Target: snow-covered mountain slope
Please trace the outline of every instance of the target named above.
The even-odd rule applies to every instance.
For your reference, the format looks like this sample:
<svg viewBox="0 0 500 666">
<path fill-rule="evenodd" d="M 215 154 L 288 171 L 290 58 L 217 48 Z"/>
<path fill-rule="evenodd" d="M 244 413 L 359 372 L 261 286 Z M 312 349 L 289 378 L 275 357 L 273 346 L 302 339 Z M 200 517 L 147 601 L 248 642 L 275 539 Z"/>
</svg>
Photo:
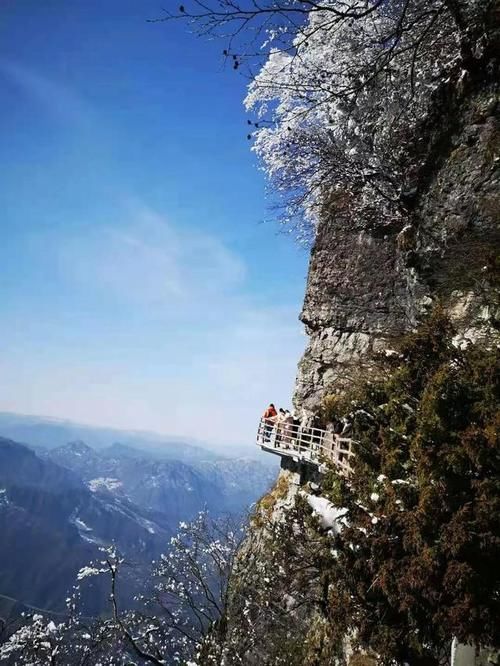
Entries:
<svg viewBox="0 0 500 666">
<path fill-rule="evenodd" d="M 117 445 L 97 451 L 79 440 L 51 450 L 33 450 L 11 440 L 0 438 L 0 531 L 3 543 L 0 552 L 0 593 L 29 604 L 54 610 L 62 610 L 67 592 L 75 582 L 78 570 L 100 555 L 98 548 L 114 542 L 129 561 L 140 567 L 168 550 L 170 538 L 181 521 L 189 520 L 206 507 L 213 515 L 228 512 L 241 514 L 268 489 L 272 481 L 273 469 L 252 460 L 218 460 L 189 465 L 181 461 L 163 460 L 126 446 Z M 103 587 L 89 594 L 86 607 L 89 612 L 100 611 L 105 600 L 105 591 Z M 139 570 L 130 569 L 124 586 L 125 594 L 130 599 L 139 576 Z"/>
<path fill-rule="evenodd" d="M 28 448 L 12 441 L 0 438 L 0 532 L 3 536 L 0 551 L 0 593 L 19 599 L 24 602 L 57 610 L 62 609 L 67 591 L 74 583 L 79 568 L 99 556 L 99 547 L 114 542 L 127 558 L 135 562 L 146 562 L 165 550 L 171 533 L 164 518 L 135 505 L 124 497 L 116 497 L 109 493 L 92 492 L 75 473 L 48 460 L 40 458 Z M 100 601 L 96 598 L 89 608 L 99 611 Z"/>
<path fill-rule="evenodd" d="M 272 481 L 274 473 L 272 469 L 252 459 L 226 459 L 211 461 L 201 461 L 189 465 L 181 461 L 163 460 L 153 455 L 127 447 L 116 445 L 100 451 L 96 451 L 82 442 L 73 442 L 46 452 L 45 457 L 77 474 L 93 492 L 101 495 L 107 493 L 115 497 L 129 500 L 146 510 L 160 513 L 167 522 L 167 526 L 174 529 L 180 520 L 189 519 L 206 506 L 212 513 L 231 512 L 241 514 L 268 489 Z"/>
</svg>

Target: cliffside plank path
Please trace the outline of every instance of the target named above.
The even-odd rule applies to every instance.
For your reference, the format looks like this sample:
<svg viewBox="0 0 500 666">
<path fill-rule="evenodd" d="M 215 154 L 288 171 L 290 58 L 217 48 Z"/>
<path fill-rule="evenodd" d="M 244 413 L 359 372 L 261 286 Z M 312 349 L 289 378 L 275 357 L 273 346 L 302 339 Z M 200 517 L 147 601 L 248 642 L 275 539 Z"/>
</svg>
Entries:
<svg viewBox="0 0 500 666">
<path fill-rule="evenodd" d="M 331 431 L 318 428 L 300 425 L 284 424 L 278 427 L 269 423 L 264 417 L 260 419 L 257 435 L 257 444 L 261 449 L 283 457 L 290 457 L 296 462 L 303 462 L 314 465 L 321 472 L 325 463 L 332 462 L 341 476 L 348 476 L 352 471 L 351 460 L 354 455 L 352 448 L 353 441 L 348 438 L 343 438 Z"/>
</svg>

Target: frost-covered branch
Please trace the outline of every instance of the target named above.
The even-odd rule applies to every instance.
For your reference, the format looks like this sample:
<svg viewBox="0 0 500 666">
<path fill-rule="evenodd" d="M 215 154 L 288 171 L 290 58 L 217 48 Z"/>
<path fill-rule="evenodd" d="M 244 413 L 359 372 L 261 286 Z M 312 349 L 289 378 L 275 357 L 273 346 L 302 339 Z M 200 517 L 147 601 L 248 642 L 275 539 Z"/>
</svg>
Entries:
<svg viewBox="0 0 500 666">
<path fill-rule="evenodd" d="M 354 223 L 364 230 L 402 228 L 416 201 L 424 179 L 431 139 L 424 129 L 434 110 L 440 89 L 458 90 L 460 82 L 491 70 L 483 59 L 495 55 L 494 43 L 488 48 L 491 31 L 487 30 L 487 17 L 494 14 L 494 3 L 469 0 L 300 0 L 188 0 L 175 11 L 168 11 L 157 20 L 186 20 L 196 33 L 223 39 L 225 57 L 235 69 L 243 69 L 250 79 L 245 106 L 253 114 L 251 139 L 270 184 L 272 204 L 281 220 L 297 230 L 299 238 L 311 239 L 318 221 L 325 215 L 341 226 Z"/>
<path fill-rule="evenodd" d="M 246 532 L 229 518 L 211 519 L 204 511 L 191 523 L 181 523 L 178 535 L 172 539 L 168 550 L 152 568 L 151 577 L 144 583 L 149 592 L 137 599 L 137 607 L 129 610 L 121 608 L 118 599 L 121 569 L 125 562 L 114 546 L 103 549 L 104 558 L 82 568 L 77 575 L 78 583 L 72 595 L 67 598 L 68 618 L 57 625 L 51 620 L 40 615 L 34 615 L 0 647 L 0 662 L 31 663 L 35 666 L 100 663 L 104 666 L 110 664 L 150 663 L 159 666 L 163 664 L 189 662 L 202 650 L 212 645 L 215 652 L 222 641 L 231 577 L 237 550 Z M 84 618 L 78 611 L 80 587 L 89 580 L 100 576 L 109 577 L 109 614 L 99 619 Z"/>
</svg>

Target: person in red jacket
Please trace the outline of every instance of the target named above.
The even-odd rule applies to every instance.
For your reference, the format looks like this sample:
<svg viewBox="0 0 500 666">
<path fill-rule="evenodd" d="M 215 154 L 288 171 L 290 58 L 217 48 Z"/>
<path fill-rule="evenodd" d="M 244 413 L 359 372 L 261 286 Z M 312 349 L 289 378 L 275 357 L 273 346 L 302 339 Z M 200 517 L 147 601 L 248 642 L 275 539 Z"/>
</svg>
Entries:
<svg viewBox="0 0 500 666">
<path fill-rule="evenodd" d="M 276 421 L 277 413 L 275 406 L 271 403 L 265 411 L 262 417 L 264 421 L 264 427 L 263 438 L 266 442 L 270 440 L 271 436 L 272 430 Z"/>
</svg>

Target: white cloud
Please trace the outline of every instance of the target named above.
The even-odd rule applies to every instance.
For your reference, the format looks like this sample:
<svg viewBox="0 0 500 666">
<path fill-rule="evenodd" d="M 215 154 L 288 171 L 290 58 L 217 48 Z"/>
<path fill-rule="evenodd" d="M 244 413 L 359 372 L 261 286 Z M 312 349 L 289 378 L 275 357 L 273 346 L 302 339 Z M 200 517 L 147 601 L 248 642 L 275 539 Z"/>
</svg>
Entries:
<svg viewBox="0 0 500 666">
<path fill-rule="evenodd" d="M 86 234 L 79 233 L 56 243 L 58 258 L 63 270 L 71 280 L 90 289 L 96 289 L 122 301 L 148 306 L 155 305 L 185 310 L 209 299 L 219 300 L 221 296 L 229 294 L 241 283 L 245 276 L 245 266 L 241 259 L 216 238 L 196 229 L 185 231 L 173 225 L 165 217 L 142 205 L 133 209 L 125 220 L 101 227 L 94 227 Z"/>
<path fill-rule="evenodd" d="M 273 302 L 254 292 L 243 260 L 217 238 L 195 229 L 184 230 L 146 206 L 134 204 L 124 215 L 102 227 L 93 226 L 87 231 L 56 231 L 38 241 L 35 253 L 43 257 L 47 269 L 56 264 L 65 289 L 69 286 L 73 293 L 72 302 L 62 301 L 62 309 L 32 325 L 30 312 L 24 327 L 32 327 L 29 343 L 13 334 L 5 342 L 10 354 L 0 366 L 4 380 L 0 389 L 0 409 L 72 419 L 80 422 L 131 429 L 143 429 L 192 437 L 222 445 L 253 444 L 257 422 L 268 401 L 290 406 L 297 363 L 305 343 L 298 317 L 299 303 L 287 303 L 279 297 Z M 15 331 L 13 326 L 4 325 L 4 330 Z M 23 330 L 23 321 L 16 328 Z"/>
<path fill-rule="evenodd" d="M 2 58 L 0 62 L 0 73 L 28 96 L 37 101 L 39 105 L 50 116 L 60 122 L 83 127 L 91 122 L 93 114 L 90 107 L 82 96 L 68 87 L 16 62 Z"/>
<path fill-rule="evenodd" d="M 71 359 L 65 361 L 47 354 L 32 356 L 21 365 L 16 357 L 0 363 L 3 381 L 0 387 L 0 409 L 4 410 L 66 418 L 85 423 L 129 429 L 145 429 L 173 435 L 177 434 L 225 446 L 240 444 L 253 446 L 258 419 L 269 401 L 289 407 L 297 363 L 304 345 L 295 312 L 276 311 L 276 317 L 241 311 L 235 313 L 234 327 L 231 321 L 221 333 L 218 347 L 204 348 L 205 328 L 199 331 L 197 353 L 191 354 L 179 347 L 178 353 L 185 362 L 172 376 L 168 369 L 170 358 L 164 358 L 165 372 L 153 373 L 147 369 L 130 368 L 135 359 L 81 360 L 76 349 Z M 250 328 L 243 330 L 250 320 L 254 320 Z"/>
</svg>

